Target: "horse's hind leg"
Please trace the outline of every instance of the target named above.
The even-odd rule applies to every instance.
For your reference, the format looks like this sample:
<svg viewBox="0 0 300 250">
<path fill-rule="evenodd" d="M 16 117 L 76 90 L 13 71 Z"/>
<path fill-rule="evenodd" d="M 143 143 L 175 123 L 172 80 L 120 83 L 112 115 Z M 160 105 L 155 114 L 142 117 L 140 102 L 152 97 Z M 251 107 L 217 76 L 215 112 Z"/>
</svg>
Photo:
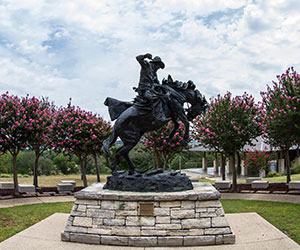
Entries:
<svg viewBox="0 0 300 250">
<path fill-rule="evenodd" d="M 135 170 L 135 167 L 133 163 L 129 157 L 129 151 L 138 143 L 133 143 L 135 144 L 128 144 L 124 145 L 116 155 L 124 157 L 124 158 L 127 162 L 128 163 L 129 173 L 130 175 L 134 174 Z"/>
</svg>

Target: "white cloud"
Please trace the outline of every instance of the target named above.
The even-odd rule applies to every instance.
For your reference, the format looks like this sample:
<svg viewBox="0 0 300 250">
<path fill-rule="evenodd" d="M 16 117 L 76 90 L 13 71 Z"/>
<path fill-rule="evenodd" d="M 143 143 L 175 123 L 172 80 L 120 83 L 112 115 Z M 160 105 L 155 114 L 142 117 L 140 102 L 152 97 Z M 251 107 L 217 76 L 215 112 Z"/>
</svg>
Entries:
<svg viewBox="0 0 300 250">
<path fill-rule="evenodd" d="M 72 1 L 12 0 L 0 2 L 0 91 L 8 91 L 21 95 L 30 94 L 40 96 L 48 96 L 59 105 L 64 105 L 71 96 L 73 103 L 108 117 L 106 108 L 102 103 L 106 96 L 111 96 L 125 100 L 131 100 L 135 94 L 132 89 L 138 82 L 139 66 L 135 60 L 135 56 L 141 53 L 150 52 L 155 55 L 160 55 L 165 62 L 167 68 L 158 72 L 160 80 L 169 74 L 180 80 L 192 79 L 208 97 L 229 91 L 238 94 L 247 91 L 258 97 L 260 91 L 287 67 L 293 65 L 300 71 L 300 50 L 299 45 L 300 31 L 298 27 L 300 5 L 299 1 L 239 1 L 235 0 L 227 1 L 181 1 L 177 0 L 161 1 L 114 1 L 80 0 Z"/>
</svg>

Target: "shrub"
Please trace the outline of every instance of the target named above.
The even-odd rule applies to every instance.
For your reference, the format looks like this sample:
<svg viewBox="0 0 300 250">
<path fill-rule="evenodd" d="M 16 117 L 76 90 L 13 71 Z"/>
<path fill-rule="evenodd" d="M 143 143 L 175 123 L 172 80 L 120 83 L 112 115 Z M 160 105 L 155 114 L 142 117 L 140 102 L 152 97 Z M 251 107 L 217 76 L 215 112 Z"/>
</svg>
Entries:
<svg viewBox="0 0 300 250">
<path fill-rule="evenodd" d="M 269 172 L 267 175 L 267 177 L 271 178 L 276 177 L 282 176 L 282 174 L 277 172 Z"/>
<path fill-rule="evenodd" d="M 297 164 L 293 164 L 292 168 L 291 169 L 291 174 L 300 174 L 300 164 L 299 163 Z"/>
</svg>

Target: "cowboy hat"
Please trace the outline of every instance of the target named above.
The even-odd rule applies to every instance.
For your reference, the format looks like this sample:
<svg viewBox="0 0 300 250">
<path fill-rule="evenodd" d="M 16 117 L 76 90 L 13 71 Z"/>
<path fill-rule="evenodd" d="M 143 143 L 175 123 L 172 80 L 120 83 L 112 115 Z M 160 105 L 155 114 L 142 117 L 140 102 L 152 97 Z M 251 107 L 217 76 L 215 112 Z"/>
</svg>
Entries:
<svg viewBox="0 0 300 250">
<path fill-rule="evenodd" d="M 158 63 L 160 66 L 160 68 L 164 69 L 165 65 L 162 61 L 160 57 L 159 56 L 155 56 L 151 61 L 151 62 L 156 63 Z"/>
</svg>

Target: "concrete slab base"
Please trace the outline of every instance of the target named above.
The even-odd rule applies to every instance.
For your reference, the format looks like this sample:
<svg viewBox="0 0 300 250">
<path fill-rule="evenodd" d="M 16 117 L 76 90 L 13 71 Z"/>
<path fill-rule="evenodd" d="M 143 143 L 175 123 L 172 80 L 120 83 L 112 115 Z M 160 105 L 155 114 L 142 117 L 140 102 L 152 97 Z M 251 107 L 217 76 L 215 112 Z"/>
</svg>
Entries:
<svg viewBox="0 0 300 250">
<path fill-rule="evenodd" d="M 300 246 L 286 235 L 255 213 L 241 213 L 239 214 L 226 214 L 227 219 L 232 229 L 236 235 L 236 245 L 230 245 L 205 246 L 193 247 L 176 247 L 177 250 L 217 250 L 221 249 L 228 250 L 244 250 L 242 249 L 253 250 L 263 249 L 265 250 L 300 249 Z M 92 250 L 107 250 L 132 249 L 136 250 L 149 249 L 153 250 L 174 249 L 173 247 L 152 247 L 150 248 L 134 247 L 108 246 L 104 245 L 92 245 L 66 242 L 62 242 L 60 238 L 60 234 L 63 230 L 65 226 L 65 222 L 68 218 L 68 214 L 57 213 L 23 231 L 1 243 L 0 244 L 0 250 L 53 250 L 51 249 L 60 250 L 75 250 L 79 249 Z"/>
</svg>

